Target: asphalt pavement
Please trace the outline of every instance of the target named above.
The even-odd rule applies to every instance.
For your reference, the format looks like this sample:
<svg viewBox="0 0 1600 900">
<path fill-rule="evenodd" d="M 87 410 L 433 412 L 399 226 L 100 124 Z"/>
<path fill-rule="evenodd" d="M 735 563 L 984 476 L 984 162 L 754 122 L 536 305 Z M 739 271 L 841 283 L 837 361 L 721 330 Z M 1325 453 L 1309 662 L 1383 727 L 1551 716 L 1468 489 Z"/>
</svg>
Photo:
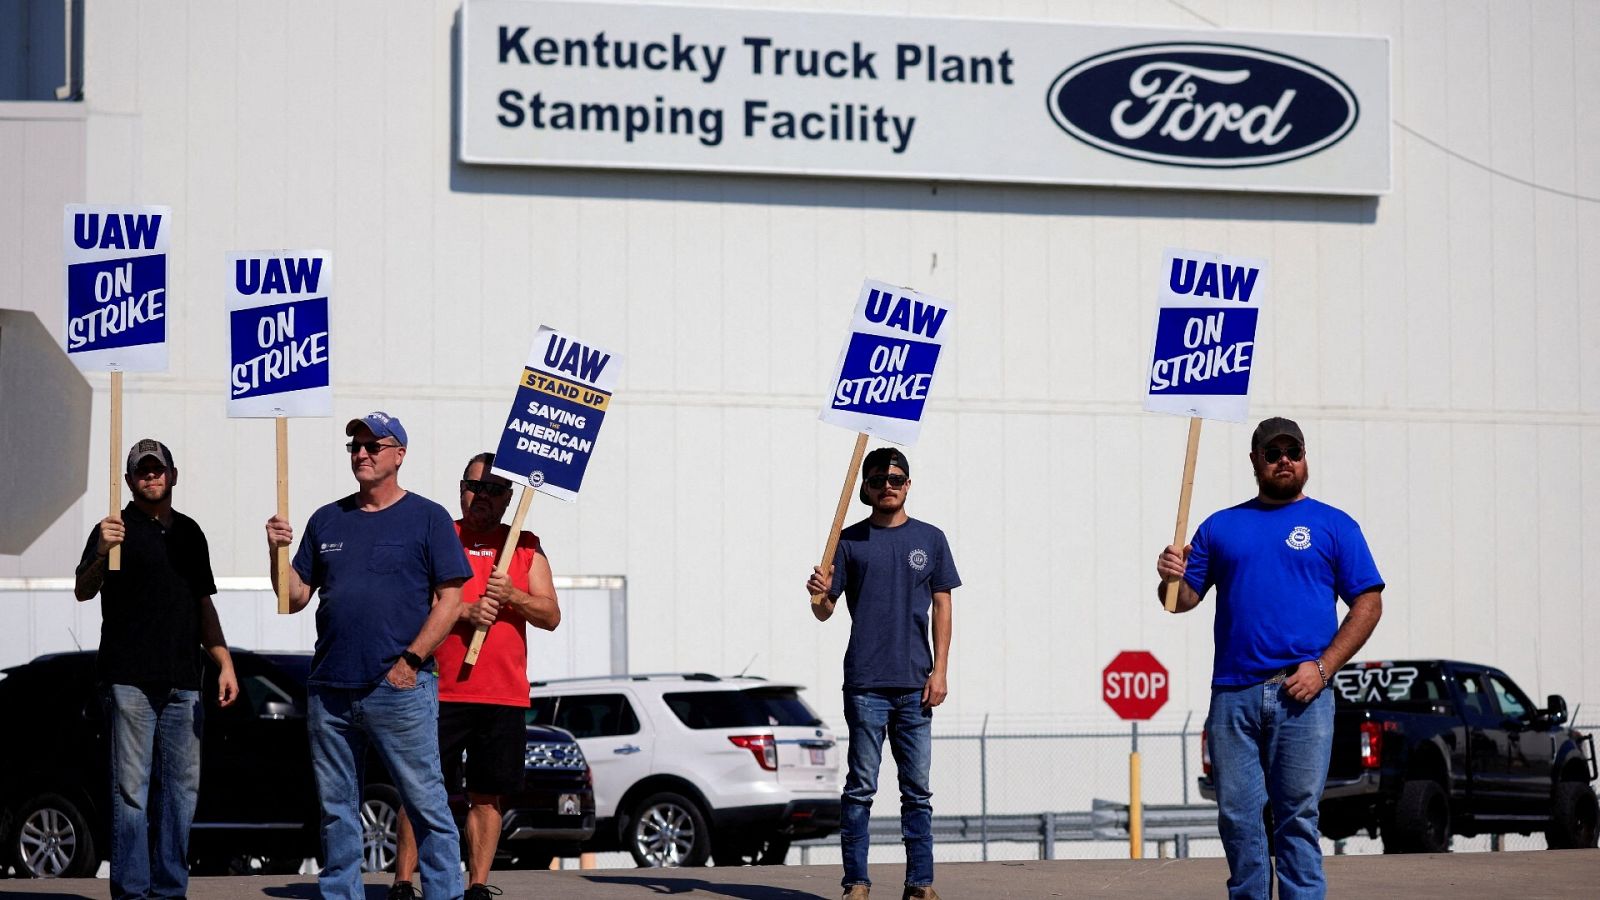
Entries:
<svg viewBox="0 0 1600 900">
<path fill-rule="evenodd" d="M 1326 859 L 1331 897 L 1461 900 L 1468 898 L 1575 898 L 1600 896 L 1600 849 L 1392 856 L 1345 856 Z M 1227 873 L 1222 859 L 1181 860 L 1068 860 L 938 864 L 936 888 L 946 900 L 1073 897 L 1118 898 L 1221 897 Z M 655 870 L 625 869 L 495 873 L 495 882 L 506 898 L 553 898 L 583 900 L 642 900 L 664 896 L 729 900 L 830 900 L 839 896 L 839 869 L 833 865 Z M 268 897 L 286 900 L 314 900 L 319 896 L 314 878 L 308 876 L 197 878 L 190 883 L 190 900 Z M 105 880 L 26 881 L 0 879 L 0 895 L 53 900 L 108 897 Z M 901 865 L 872 865 L 876 898 L 898 900 Z M 369 878 L 366 900 L 383 900 L 388 878 Z"/>
</svg>

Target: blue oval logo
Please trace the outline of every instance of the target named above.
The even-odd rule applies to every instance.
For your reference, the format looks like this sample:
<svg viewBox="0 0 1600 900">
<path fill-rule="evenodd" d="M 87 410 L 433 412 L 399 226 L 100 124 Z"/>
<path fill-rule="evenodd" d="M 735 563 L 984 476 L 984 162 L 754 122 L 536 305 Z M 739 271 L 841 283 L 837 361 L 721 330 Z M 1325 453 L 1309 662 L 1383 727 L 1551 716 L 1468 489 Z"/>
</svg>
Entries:
<svg viewBox="0 0 1600 900">
<path fill-rule="evenodd" d="M 1193 167 L 1228 168 L 1272 165 L 1314 154 L 1338 142 L 1351 131 L 1359 118 L 1359 104 L 1353 92 L 1337 76 L 1313 64 L 1282 54 L 1238 45 L 1186 42 L 1133 46 L 1090 57 L 1066 69 L 1053 81 L 1046 103 L 1055 122 L 1072 137 L 1108 153 L 1155 163 Z"/>
</svg>

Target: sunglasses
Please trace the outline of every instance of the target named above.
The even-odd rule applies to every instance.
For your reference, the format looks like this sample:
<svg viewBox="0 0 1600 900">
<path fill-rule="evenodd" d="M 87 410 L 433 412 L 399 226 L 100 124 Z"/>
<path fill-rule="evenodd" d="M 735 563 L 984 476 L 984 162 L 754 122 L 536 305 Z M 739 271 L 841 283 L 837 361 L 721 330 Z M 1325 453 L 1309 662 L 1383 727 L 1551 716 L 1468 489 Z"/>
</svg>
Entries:
<svg viewBox="0 0 1600 900">
<path fill-rule="evenodd" d="M 382 443 L 378 441 L 350 441 L 345 445 L 348 452 L 352 455 L 356 453 L 358 449 L 364 449 L 369 456 L 377 456 L 384 448 L 397 447 L 400 445 Z"/>
<path fill-rule="evenodd" d="M 476 479 L 464 479 L 460 481 L 461 491 L 468 491 L 491 498 L 501 496 L 510 493 L 511 485 Z"/>
<path fill-rule="evenodd" d="M 877 474 L 866 477 L 866 484 L 869 488 L 882 490 L 887 485 L 896 488 L 904 486 L 908 480 L 907 476 L 900 474 Z"/>
<path fill-rule="evenodd" d="M 1304 454 L 1304 448 L 1298 445 L 1294 445 L 1287 448 L 1282 448 L 1271 446 L 1264 448 L 1261 452 L 1263 458 L 1267 464 L 1275 464 L 1283 457 L 1287 456 L 1290 461 L 1297 462 L 1302 461 Z"/>
</svg>

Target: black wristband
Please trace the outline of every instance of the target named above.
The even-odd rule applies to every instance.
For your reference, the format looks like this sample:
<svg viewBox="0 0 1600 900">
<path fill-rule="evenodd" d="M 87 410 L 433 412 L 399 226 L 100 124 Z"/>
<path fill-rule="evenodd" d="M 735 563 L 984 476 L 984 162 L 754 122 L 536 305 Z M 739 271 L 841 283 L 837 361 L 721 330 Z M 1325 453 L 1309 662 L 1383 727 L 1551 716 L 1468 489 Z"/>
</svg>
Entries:
<svg viewBox="0 0 1600 900">
<path fill-rule="evenodd" d="M 406 650 L 400 656 L 400 660 L 404 662 L 415 671 L 420 671 L 424 665 L 424 660 L 413 652 Z"/>
</svg>

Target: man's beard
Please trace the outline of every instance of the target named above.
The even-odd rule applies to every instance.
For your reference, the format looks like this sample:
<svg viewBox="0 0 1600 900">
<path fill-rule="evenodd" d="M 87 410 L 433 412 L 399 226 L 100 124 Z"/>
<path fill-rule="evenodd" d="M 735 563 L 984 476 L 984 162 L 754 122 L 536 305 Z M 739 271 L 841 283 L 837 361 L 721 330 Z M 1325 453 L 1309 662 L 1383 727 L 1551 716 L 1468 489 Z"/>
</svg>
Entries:
<svg viewBox="0 0 1600 900">
<path fill-rule="evenodd" d="M 162 485 L 155 496 L 150 496 L 146 489 L 140 488 L 135 491 L 138 498 L 144 502 L 154 504 L 159 504 L 165 501 L 170 497 L 171 485 Z"/>
<path fill-rule="evenodd" d="M 1291 501 L 1300 495 L 1309 478 L 1309 468 L 1307 465 L 1304 476 L 1292 477 L 1286 482 L 1268 478 L 1258 469 L 1255 473 L 1255 478 L 1261 495 L 1267 499 L 1277 501 Z"/>
</svg>

